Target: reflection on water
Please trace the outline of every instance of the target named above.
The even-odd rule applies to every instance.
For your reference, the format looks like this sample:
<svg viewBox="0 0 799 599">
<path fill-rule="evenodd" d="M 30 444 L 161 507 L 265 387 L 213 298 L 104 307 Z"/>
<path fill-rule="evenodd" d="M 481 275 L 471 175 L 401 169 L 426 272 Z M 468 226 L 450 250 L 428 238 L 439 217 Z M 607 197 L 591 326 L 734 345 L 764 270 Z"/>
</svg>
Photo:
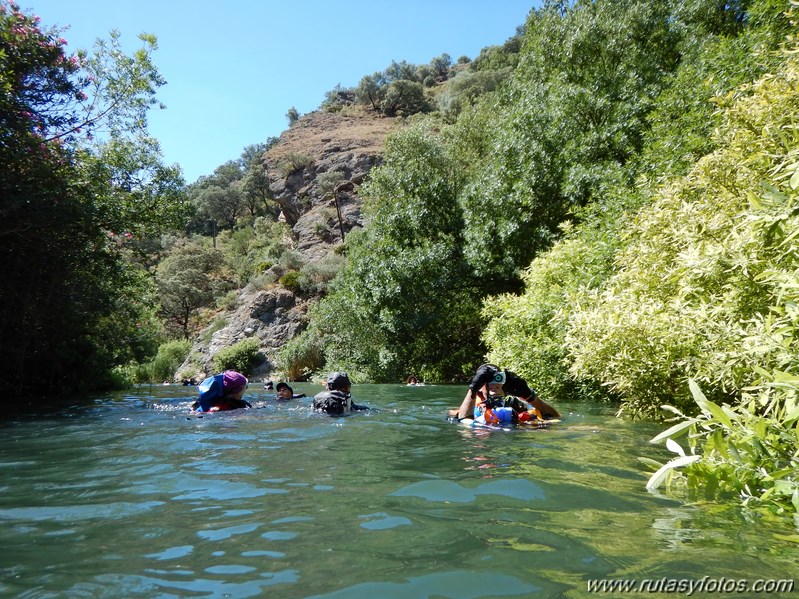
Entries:
<svg viewBox="0 0 799 599">
<path fill-rule="evenodd" d="M 660 428 L 650 424 L 617 421 L 610 408 L 560 403 L 567 415 L 563 423 L 549 429 L 499 431 L 471 429 L 445 421 L 446 408 L 460 404 L 461 387 L 357 386 L 356 401 L 380 408 L 341 419 L 310 413 L 310 398 L 279 404 L 258 389 L 246 396 L 256 409 L 198 417 L 187 414 L 194 388 L 144 387 L 135 392 L 99 398 L 73 409 L 17 417 L 0 425 L 0 595 L 12 597 L 488 597 L 586 597 L 588 579 L 733 577 L 790 578 L 797 569 L 796 545 L 778 536 L 796 534 L 790 519 L 764 520 L 733 507 L 693 506 L 647 492 L 639 457 L 666 458 L 662 449 L 646 443 Z M 294 390 L 312 395 L 318 389 L 298 383 Z"/>
</svg>

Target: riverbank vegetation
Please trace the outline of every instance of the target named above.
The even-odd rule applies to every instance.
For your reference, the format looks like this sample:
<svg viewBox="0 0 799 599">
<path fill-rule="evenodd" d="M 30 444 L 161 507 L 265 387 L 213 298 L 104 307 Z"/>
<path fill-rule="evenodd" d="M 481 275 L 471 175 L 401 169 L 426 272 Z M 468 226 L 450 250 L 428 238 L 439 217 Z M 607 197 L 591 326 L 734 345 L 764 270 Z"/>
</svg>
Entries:
<svg viewBox="0 0 799 599">
<path fill-rule="evenodd" d="M 144 35 L 142 50 L 127 58 L 113 40 L 94 55 L 67 56 L 59 39 L 13 5 L 2 4 L 3 80 L 1 251 L 7 280 L 0 298 L 2 383 L 11 391 L 39 376 L 41 389 L 78 388 L 109 381 L 114 371 L 130 378 L 161 376 L 163 364 L 176 362 L 187 338 L 211 324 L 236 289 L 275 284 L 318 298 L 305 331 L 282 348 L 280 369 L 296 375 L 333 368 L 346 368 L 358 381 L 402 381 L 408 371 L 431 381 L 463 381 L 485 357 L 525 376 L 546 396 L 561 401 L 574 397 L 616 402 L 624 416 L 677 419 L 658 438 L 679 455 L 653 477 L 650 486 L 673 485 L 707 498 L 735 494 L 782 509 L 799 507 L 797 375 L 797 227 L 799 76 L 795 0 L 687 1 L 600 0 L 546 3 L 504 45 L 486 49 L 474 60 L 443 55 L 422 66 L 399 62 L 363 79 L 356 88 L 329 91 L 320 109 L 328 111 L 368 110 L 406 123 L 386 143 L 384 159 L 361 188 L 365 227 L 348 233 L 340 251 L 322 266 L 304 264 L 272 200 L 259 158 L 276 140 L 246 148 L 242 155 L 186 188 L 177 169 L 161 165 L 157 143 L 146 136 L 146 114 L 161 80 L 150 58 L 156 40 Z M 241 346 L 221 358 L 246 364 L 257 348 Z M 90 97 L 106 103 L 85 113 Z M 109 132 L 96 135 L 102 115 Z"/>
<path fill-rule="evenodd" d="M 472 366 L 485 349 L 489 359 L 523 374 L 556 398 L 578 396 L 619 400 L 623 415 L 658 418 L 679 415 L 672 436 L 688 433 L 690 452 L 703 458 L 678 460 L 657 477 L 657 485 L 683 482 L 706 498 L 731 493 L 793 509 L 799 502 L 796 384 L 797 356 L 796 193 L 799 183 L 795 20 L 796 4 L 764 1 L 729 4 L 634 2 L 550 3 L 528 18 L 517 65 L 502 86 L 465 108 L 453 123 L 431 114 L 396 135 L 387 148 L 386 164 L 375 171 L 368 188 L 368 226 L 347 241 L 348 261 L 311 323 L 328 358 L 370 378 L 388 380 L 407 368 L 433 378 L 458 377 L 457 366 Z M 691 378 L 704 399 L 688 390 Z M 686 478 L 676 475 L 680 465 L 686 465 Z"/>
<path fill-rule="evenodd" d="M 67 54 L 59 30 L 41 28 L 38 18 L 23 13 L 16 4 L 0 3 L 0 225 L 0 260 L 4 279 L 0 297 L 0 385 L 5 397 L 16 398 L 32 391 L 49 393 L 108 385 L 116 365 L 148 358 L 156 353 L 159 330 L 158 302 L 151 276 L 134 262 L 126 259 L 123 248 L 130 238 L 148 238 L 183 226 L 187 207 L 179 168 L 162 165 L 158 143 L 147 135 L 147 110 L 158 105 L 155 95 L 163 81 L 152 61 L 156 38 L 142 34 L 140 49 L 126 56 L 115 33 L 88 53 Z"/>
</svg>

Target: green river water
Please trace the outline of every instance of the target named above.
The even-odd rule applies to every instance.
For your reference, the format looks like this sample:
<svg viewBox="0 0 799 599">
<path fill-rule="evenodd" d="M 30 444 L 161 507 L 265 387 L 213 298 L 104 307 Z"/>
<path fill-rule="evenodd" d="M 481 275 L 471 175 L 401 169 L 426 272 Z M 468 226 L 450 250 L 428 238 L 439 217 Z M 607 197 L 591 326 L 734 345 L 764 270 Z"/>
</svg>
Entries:
<svg viewBox="0 0 799 599">
<path fill-rule="evenodd" d="M 733 506 L 693 505 L 645 491 L 648 473 L 638 457 L 666 460 L 666 450 L 647 441 L 665 427 L 615 419 L 613 407 L 553 401 L 566 417 L 562 423 L 545 430 L 475 430 L 445 421 L 446 408 L 460 404 L 465 386 L 355 385 L 354 400 L 380 409 L 336 419 L 309 411 L 310 398 L 279 404 L 253 384 L 246 396 L 257 409 L 199 417 L 186 416 L 196 389 L 177 386 L 142 387 L 122 393 L 90 398 L 74 407 L 6 417 L 0 424 L 0 596 L 25 598 L 229 597 L 428 598 L 663 596 L 723 597 L 799 597 L 799 590 L 775 592 L 777 581 L 799 579 L 799 545 L 780 537 L 797 534 L 792 518 L 766 518 Z M 638 592 L 597 588 L 597 583 L 651 584 Z M 296 384 L 295 392 L 316 393 L 320 386 Z"/>
</svg>

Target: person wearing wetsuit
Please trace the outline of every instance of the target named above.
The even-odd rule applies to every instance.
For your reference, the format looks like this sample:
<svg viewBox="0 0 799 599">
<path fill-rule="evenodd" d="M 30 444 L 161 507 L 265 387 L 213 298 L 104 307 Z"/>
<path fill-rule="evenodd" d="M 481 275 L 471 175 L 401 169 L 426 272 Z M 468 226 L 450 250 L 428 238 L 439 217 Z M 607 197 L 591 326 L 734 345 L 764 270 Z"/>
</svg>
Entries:
<svg viewBox="0 0 799 599">
<path fill-rule="evenodd" d="M 319 393 L 314 397 L 312 406 L 314 410 L 324 412 L 331 415 L 341 415 L 353 411 L 368 410 L 368 406 L 361 406 L 353 403 L 350 395 L 351 383 L 346 372 L 333 372 L 328 377 L 326 382 L 327 390 Z"/>
<path fill-rule="evenodd" d="M 198 387 L 199 398 L 191 407 L 198 412 L 210 412 L 225 411 L 252 407 L 250 403 L 241 398 L 247 389 L 248 379 L 241 374 L 233 370 L 227 370 L 222 373 L 209 377 L 202 381 Z"/>
<path fill-rule="evenodd" d="M 495 412 L 499 418 L 504 418 L 510 422 L 517 422 L 520 414 L 532 409 L 544 420 L 560 418 L 560 414 L 556 409 L 539 398 L 535 391 L 531 389 L 525 380 L 511 371 L 501 369 L 497 366 L 492 364 L 483 364 L 477 370 L 464 399 L 459 409 L 450 411 L 450 416 L 461 420 L 465 418 L 474 418 L 476 414 L 476 404 L 481 415 L 485 413 L 486 408 Z M 503 417 L 503 411 L 497 411 L 497 408 L 511 408 Z"/>
<path fill-rule="evenodd" d="M 284 382 L 279 382 L 275 388 L 276 392 L 275 399 L 278 401 L 282 401 L 301 398 L 305 398 L 305 394 L 303 393 L 294 394 L 293 388 Z"/>
</svg>

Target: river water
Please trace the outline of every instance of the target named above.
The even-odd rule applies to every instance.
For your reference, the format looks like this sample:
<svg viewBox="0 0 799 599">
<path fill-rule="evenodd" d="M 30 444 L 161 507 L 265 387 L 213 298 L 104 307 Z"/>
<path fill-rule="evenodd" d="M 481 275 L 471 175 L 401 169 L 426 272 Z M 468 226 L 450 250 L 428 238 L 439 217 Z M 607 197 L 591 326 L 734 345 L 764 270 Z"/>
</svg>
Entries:
<svg viewBox="0 0 799 599">
<path fill-rule="evenodd" d="M 666 450 L 647 441 L 664 427 L 616 420 L 612 407 L 554 401 L 565 414 L 563 423 L 544 430 L 475 430 L 445 421 L 445 408 L 458 405 L 466 388 L 453 386 L 364 385 L 355 387 L 354 400 L 380 409 L 339 418 L 310 413 L 310 398 L 277 404 L 268 393 L 252 385 L 247 396 L 256 409 L 189 418 L 195 388 L 157 385 L 89 399 L 69 408 L 10 416 L 0 424 L 0 596 L 27 598 L 78 597 L 96 598 L 249 597 L 407 598 L 586 597 L 596 581 L 636 584 L 704 584 L 690 596 L 766 596 L 749 592 L 726 594 L 733 583 L 792 579 L 799 571 L 799 544 L 785 538 L 797 534 L 792 518 L 766 518 L 730 506 L 694 505 L 646 492 L 647 472 L 637 459 L 642 456 L 666 461 Z M 321 387 L 297 383 L 295 392 L 316 393 Z"/>
</svg>

